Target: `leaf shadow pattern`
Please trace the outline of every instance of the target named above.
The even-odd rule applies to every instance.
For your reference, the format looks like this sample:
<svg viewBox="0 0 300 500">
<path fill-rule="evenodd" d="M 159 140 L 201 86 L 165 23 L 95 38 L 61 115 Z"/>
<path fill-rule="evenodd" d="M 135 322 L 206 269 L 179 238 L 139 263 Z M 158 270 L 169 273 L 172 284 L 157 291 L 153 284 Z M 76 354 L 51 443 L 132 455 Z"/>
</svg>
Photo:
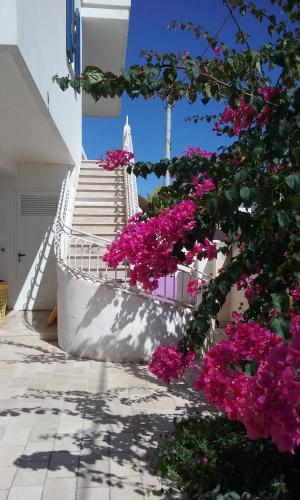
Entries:
<svg viewBox="0 0 300 500">
<path fill-rule="evenodd" d="M 87 487 L 96 486 L 109 488 L 111 492 L 119 492 L 120 498 L 124 498 L 122 493 L 129 489 L 142 498 L 149 489 L 158 488 L 158 482 L 149 472 L 150 459 L 164 435 L 172 429 L 173 417 L 183 417 L 189 414 L 213 412 L 183 381 L 179 381 L 169 388 L 150 376 L 145 365 L 120 364 L 83 360 L 67 355 L 54 346 L 40 341 L 32 344 L 30 340 L 16 341 L 1 338 L 2 349 L 6 349 L 0 366 L 12 373 L 14 378 L 24 384 L 21 392 L 7 399 L 0 399 L 0 423 L 8 418 L 12 429 L 32 426 L 29 438 L 21 453 L 15 458 L 15 465 L 22 469 L 38 470 L 47 469 L 47 477 L 75 477 L 80 491 Z M 25 369 L 30 376 L 22 378 Z"/>
</svg>

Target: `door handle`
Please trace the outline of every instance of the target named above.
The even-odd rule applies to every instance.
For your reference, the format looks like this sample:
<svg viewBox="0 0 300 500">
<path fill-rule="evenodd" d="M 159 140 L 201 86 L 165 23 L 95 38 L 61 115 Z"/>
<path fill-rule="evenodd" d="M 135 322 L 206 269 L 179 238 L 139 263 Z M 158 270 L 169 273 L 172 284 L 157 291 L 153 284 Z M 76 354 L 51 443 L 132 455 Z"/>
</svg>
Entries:
<svg viewBox="0 0 300 500">
<path fill-rule="evenodd" d="M 21 257 L 26 256 L 26 254 L 18 253 L 18 261 L 21 262 Z"/>
</svg>

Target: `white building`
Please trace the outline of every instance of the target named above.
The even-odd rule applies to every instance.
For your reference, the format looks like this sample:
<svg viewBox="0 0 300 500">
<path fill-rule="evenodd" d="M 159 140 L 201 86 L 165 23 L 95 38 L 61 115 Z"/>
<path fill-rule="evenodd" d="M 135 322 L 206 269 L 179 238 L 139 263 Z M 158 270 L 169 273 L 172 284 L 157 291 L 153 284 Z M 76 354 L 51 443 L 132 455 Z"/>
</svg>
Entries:
<svg viewBox="0 0 300 500">
<path fill-rule="evenodd" d="M 173 276 L 162 279 L 156 295 L 144 294 L 137 288 L 129 287 L 127 277 L 128 267 L 126 262 L 116 270 L 108 269 L 100 257 L 128 220 L 138 209 L 136 178 L 123 171 L 107 172 L 84 158 L 82 147 L 82 116 L 87 115 L 105 117 L 117 116 L 120 108 L 120 99 L 102 99 L 96 104 L 89 96 L 76 94 L 71 88 L 64 93 L 52 80 L 53 75 L 79 74 L 82 67 L 92 64 L 117 73 L 124 66 L 130 8 L 130 0 L 0 0 L 0 279 L 9 283 L 9 307 L 18 310 L 51 309 L 58 304 L 58 343 L 65 351 L 87 357 L 117 361 L 138 361 L 149 358 L 155 347 L 163 342 L 174 342 L 184 329 L 195 303 L 186 293 L 186 283 L 200 273 L 201 279 L 212 270 L 202 267 L 196 270 L 183 268 Z M 128 121 L 124 127 L 123 148 L 133 148 Z"/>
<path fill-rule="evenodd" d="M 17 309 L 51 309 L 56 303 L 56 268 L 53 250 L 53 224 L 63 180 L 67 179 L 70 204 L 67 213 L 72 214 L 72 193 L 76 187 L 82 156 L 82 115 L 117 117 L 120 107 L 119 99 L 101 101 L 97 106 L 88 96 L 76 95 L 71 89 L 64 93 L 52 81 L 53 74 L 66 75 L 91 63 L 113 71 L 120 71 L 125 61 L 130 5 L 130 0 L 74 0 L 56 0 L 0 0 L 0 229 L 0 279 L 9 282 L 9 307 Z M 68 47 L 76 13 L 78 18 L 76 47 Z M 67 8 L 71 16 L 67 20 Z"/>
</svg>

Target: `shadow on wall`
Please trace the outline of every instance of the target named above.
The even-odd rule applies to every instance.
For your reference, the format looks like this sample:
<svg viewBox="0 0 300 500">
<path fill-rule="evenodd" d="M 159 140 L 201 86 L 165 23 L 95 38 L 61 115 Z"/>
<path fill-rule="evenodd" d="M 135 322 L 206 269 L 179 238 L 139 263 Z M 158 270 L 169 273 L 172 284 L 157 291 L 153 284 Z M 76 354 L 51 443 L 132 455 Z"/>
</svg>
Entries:
<svg viewBox="0 0 300 500">
<path fill-rule="evenodd" d="M 191 316 L 191 310 L 177 307 L 171 304 L 114 288 L 111 284 L 101 285 L 85 280 L 68 270 L 58 268 L 58 309 L 59 313 L 58 330 L 59 346 L 67 352 L 88 358 L 120 362 L 139 362 L 149 359 L 155 347 L 164 343 L 172 344 L 180 338 Z"/>
</svg>

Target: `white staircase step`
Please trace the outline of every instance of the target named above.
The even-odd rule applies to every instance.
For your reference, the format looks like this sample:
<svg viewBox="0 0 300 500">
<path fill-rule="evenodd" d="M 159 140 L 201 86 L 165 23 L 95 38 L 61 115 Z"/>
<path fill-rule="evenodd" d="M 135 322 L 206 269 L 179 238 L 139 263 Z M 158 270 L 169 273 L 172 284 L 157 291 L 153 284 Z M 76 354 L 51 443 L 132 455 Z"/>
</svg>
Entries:
<svg viewBox="0 0 300 500">
<path fill-rule="evenodd" d="M 78 202 L 82 200 L 84 201 L 88 201 L 93 202 L 109 200 L 113 201 L 118 200 L 123 200 L 123 205 L 125 202 L 124 195 L 125 194 L 121 192 L 107 191 L 95 191 L 77 190 L 77 195 L 76 202 Z"/>
<path fill-rule="evenodd" d="M 107 234 L 111 235 L 119 233 L 123 226 L 123 224 L 113 224 L 109 225 L 105 224 L 104 225 L 80 224 L 76 224 L 76 223 L 72 225 L 74 229 L 85 233 L 89 233 L 98 236 L 105 235 Z"/>
<path fill-rule="evenodd" d="M 79 205 L 75 206 L 74 211 L 74 216 L 82 216 L 80 217 L 89 216 L 105 216 L 107 215 L 113 217 L 123 217 L 125 222 L 126 214 L 124 204 L 117 206 L 106 206 L 102 204 L 102 206 L 89 204 L 90 205 Z"/>
<path fill-rule="evenodd" d="M 90 184 L 94 185 L 95 184 L 100 184 L 106 186 L 106 185 L 121 186 L 123 187 L 124 183 L 122 177 L 112 177 L 100 176 L 96 174 L 93 176 L 91 175 L 87 176 L 80 176 L 78 185 L 81 186 L 81 185 Z"/>
<path fill-rule="evenodd" d="M 96 161 L 94 160 L 89 160 L 87 161 L 82 161 L 81 164 L 81 171 L 87 169 L 92 168 L 96 168 L 102 171 L 109 173 L 122 172 L 124 171 L 124 167 L 119 167 L 116 169 L 112 171 L 107 170 L 102 167 L 103 166 L 98 165 Z"/>
<path fill-rule="evenodd" d="M 119 184 L 112 183 L 100 184 L 96 183 L 98 182 L 83 182 L 83 181 L 78 184 L 77 192 L 82 192 L 82 191 L 86 192 L 93 191 L 103 191 L 107 192 L 108 191 L 113 192 L 117 191 L 118 192 L 123 192 L 124 194 L 124 187 L 123 183 Z"/>
<path fill-rule="evenodd" d="M 92 166 L 88 168 L 84 168 L 80 170 L 80 177 L 96 176 L 103 177 L 109 179 L 113 179 L 118 178 L 122 179 L 124 178 L 124 174 L 123 170 L 111 171 L 107 171 L 102 168 Z"/>
<path fill-rule="evenodd" d="M 125 225 L 125 215 L 103 214 L 93 214 L 95 213 L 87 214 L 79 214 L 74 214 L 73 219 L 73 225 L 82 225 L 80 224 L 87 225 L 116 225 L 114 224 L 121 225 L 119 224 Z"/>
<path fill-rule="evenodd" d="M 112 210 L 117 210 L 121 209 L 121 208 L 125 210 L 124 199 L 120 198 L 116 198 L 118 199 L 113 199 L 109 200 L 109 199 L 101 201 L 102 200 L 97 200 L 95 201 L 88 199 L 86 201 L 82 200 L 76 200 L 75 203 L 75 208 L 81 208 L 85 207 L 91 208 L 89 207 L 98 208 L 106 208 Z"/>
<path fill-rule="evenodd" d="M 83 161 L 81 167 L 77 189 L 73 219 L 73 230 L 78 232 L 78 237 L 76 249 L 76 255 L 80 255 L 82 259 L 94 252 L 96 256 L 94 260 L 98 258 L 99 254 L 104 253 L 106 248 L 97 247 L 97 236 L 106 240 L 111 241 L 115 240 L 118 235 L 126 224 L 126 210 L 124 176 L 124 169 L 120 168 L 114 171 L 110 172 L 97 165 L 95 161 Z M 91 246 L 83 247 L 84 238 L 96 242 Z M 75 245 L 70 250 L 70 256 L 75 252 Z M 103 244 L 105 247 L 108 243 L 103 240 Z"/>
</svg>

